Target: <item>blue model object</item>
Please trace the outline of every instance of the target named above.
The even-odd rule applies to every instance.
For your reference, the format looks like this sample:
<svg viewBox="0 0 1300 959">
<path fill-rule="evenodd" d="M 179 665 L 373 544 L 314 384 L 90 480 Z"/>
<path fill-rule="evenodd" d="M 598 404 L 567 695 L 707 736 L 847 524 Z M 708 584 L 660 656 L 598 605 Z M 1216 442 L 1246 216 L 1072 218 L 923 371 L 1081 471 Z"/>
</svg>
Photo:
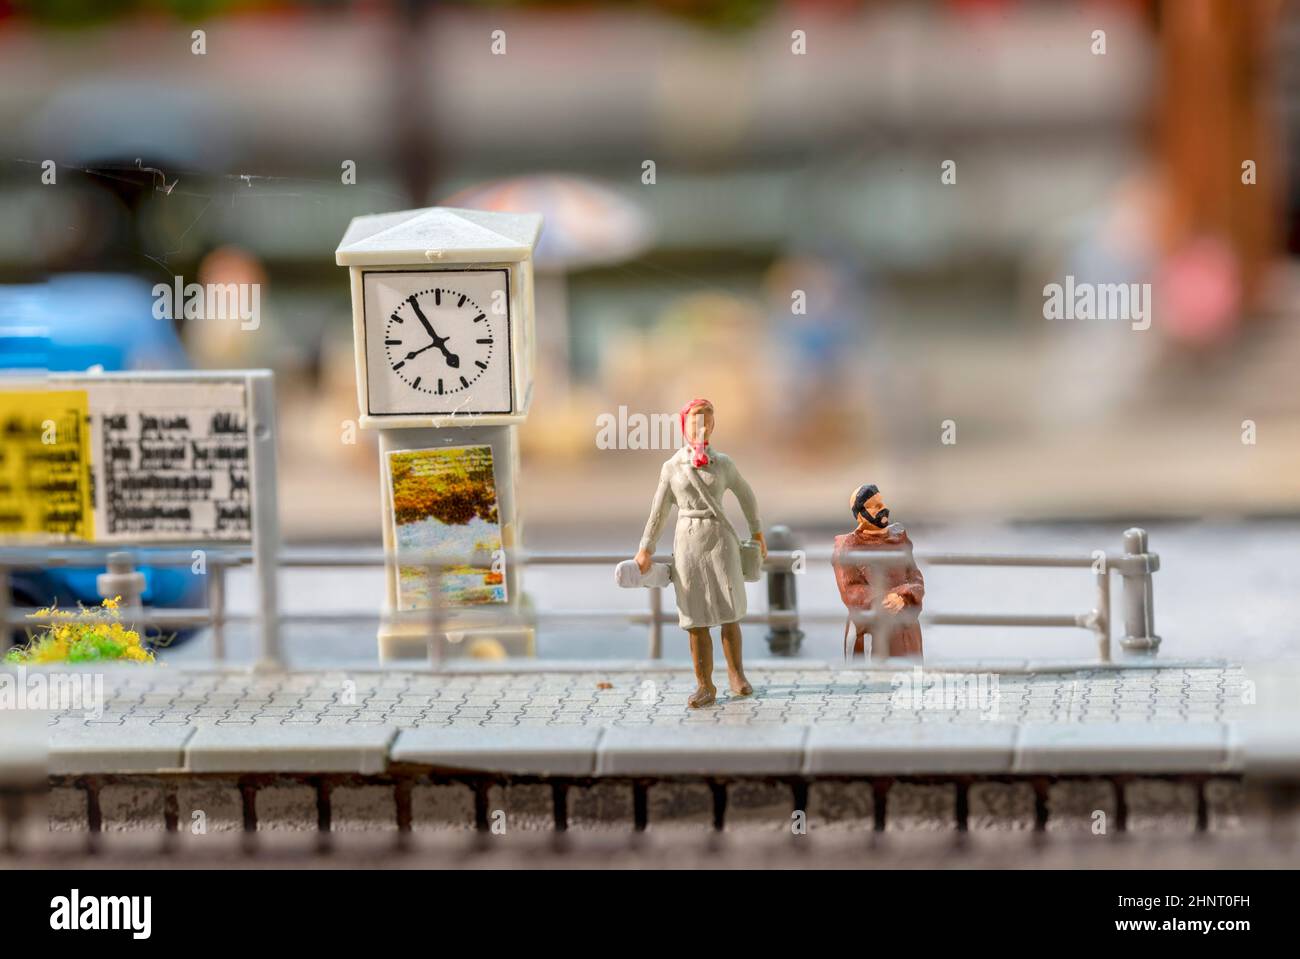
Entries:
<svg viewBox="0 0 1300 959">
<path fill-rule="evenodd" d="M 96 366 L 108 371 L 190 368 L 190 364 L 171 322 L 154 318 L 152 286 L 140 278 L 117 274 L 63 274 L 41 284 L 0 286 L 0 371 L 82 371 Z M 103 566 L 14 570 L 11 575 L 12 602 L 19 606 L 94 606 L 100 603 L 95 581 Z M 147 550 L 139 551 L 139 571 L 145 575 L 144 604 L 161 607 L 195 608 L 205 606 L 206 576 L 193 573 L 189 567 L 149 567 Z"/>
<path fill-rule="evenodd" d="M 62 609 L 76 609 L 79 603 L 88 607 L 100 605 L 101 599 L 96 588 L 96 577 L 105 570 L 101 566 L 16 570 L 11 573 L 11 600 L 16 607 L 44 607 L 55 605 Z M 166 568 L 141 565 L 137 568 L 145 575 L 145 586 L 142 595 L 143 605 L 170 608 L 201 608 L 205 606 L 206 574 L 193 574 L 188 566 Z M 174 641 L 178 642 L 192 635 L 192 630 L 177 631 Z M 147 563 L 148 551 L 140 551 L 142 562 Z M 15 639 L 26 640 L 20 629 Z"/>
<path fill-rule="evenodd" d="M 170 320 L 154 319 L 152 286 L 140 278 L 116 274 L 62 274 L 43 284 L 0 286 L 0 370 L 84 371 L 97 365 L 107 371 L 158 369 L 186 369 L 191 366 Z"/>
</svg>

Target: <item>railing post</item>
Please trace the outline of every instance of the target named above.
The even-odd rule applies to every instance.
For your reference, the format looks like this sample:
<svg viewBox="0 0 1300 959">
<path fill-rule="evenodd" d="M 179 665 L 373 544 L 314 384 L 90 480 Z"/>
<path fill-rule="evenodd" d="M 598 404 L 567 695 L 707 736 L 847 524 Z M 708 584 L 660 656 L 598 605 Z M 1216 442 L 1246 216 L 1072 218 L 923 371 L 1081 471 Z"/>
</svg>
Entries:
<svg viewBox="0 0 1300 959">
<path fill-rule="evenodd" d="M 771 568 L 767 574 L 767 596 L 769 612 L 782 612 L 797 613 L 797 598 L 794 568 L 784 569 Z M 776 624 L 770 623 L 766 638 L 771 654 L 778 656 L 792 656 L 798 652 L 805 634 L 799 627 L 797 621 Z M 796 542 L 790 529 L 783 525 L 774 525 L 768 532 L 768 549 L 774 551 L 793 551 L 796 547 Z"/>
<path fill-rule="evenodd" d="M 1097 597 L 1098 604 L 1094 624 L 1097 635 L 1099 659 L 1104 663 L 1111 663 L 1111 627 L 1110 572 L 1104 557 L 1100 570 L 1096 573 Z"/>
<path fill-rule="evenodd" d="M 430 589 L 429 624 L 430 634 L 428 642 L 428 651 L 430 667 L 435 670 L 440 669 L 443 660 L 445 639 L 442 634 L 444 618 L 443 613 L 442 590 L 443 567 L 440 559 L 434 558 L 429 564 L 428 572 Z M 400 578 L 400 565 L 397 573 Z"/>
<path fill-rule="evenodd" d="M 219 562 L 209 564 L 208 573 L 208 599 L 212 636 L 213 660 L 219 664 L 225 661 L 226 654 L 225 641 L 225 600 L 226 592 L 225 567 Z"/>
<path fill-rule="evenodd" d="M 663 654 L 662 645 L 663 588 L 659 587 L 650 587 L 649 592 L 650 609 L 649 640 L 648 654 L 650 659 L 655 660 L 661 659 Z"/>
<path fill-rule="evenodd" d="M 872 616 L 870 658 L 874 660 L 882 661 L 889 658 L 892 628 L 892 622 L 883 609 L 882 603 L 886 590 L 880 587 L 888 581 L 887 571 L 889 567 L 887 563 L 872 558 L 868 560 L 872 583 L 872 593 L 871 612 Z"/>
<path fill-rule="evenodd" d="M 1134 527 L 1123 534 L 1124 554 L 1120 571 L 1122 578 L 1122 600 L 1125 634 L 1120 641 L 1121 647 L 1130 652 L 1155 653 L 1161 641 L 1154 628 L 1152 573 L 1160 568 L 1158 555 L 1148 552 L 1147 531 Z"/>
<path fill-rule="evenodd" d="M 143 612 L 142 593 L 145 586 L 145 576 L 134 568 L 134 559 L 131 553 L 126 551 L 108 553 L 106 560 L 106 572 L 97 576 L 96 588 L 102 598 L 109 599 L 121 596 L 120 608 L 124 618 L 129 621 L 141 619 Z"/>
<path fill-rule="evenodd" d="M 250 461 L 250 502 L 254 567 L 258 585 L 257 621 L 255 625 L 258 659 L 254 667 L 259 670 L 278 670 L 283 668 L 278 599 L 279 514 L 278 509 L 277 434 L 273 374 L 269 371 L 255 371 L 247 374 L 248 404 L 251 417 Z"/>
</svg>

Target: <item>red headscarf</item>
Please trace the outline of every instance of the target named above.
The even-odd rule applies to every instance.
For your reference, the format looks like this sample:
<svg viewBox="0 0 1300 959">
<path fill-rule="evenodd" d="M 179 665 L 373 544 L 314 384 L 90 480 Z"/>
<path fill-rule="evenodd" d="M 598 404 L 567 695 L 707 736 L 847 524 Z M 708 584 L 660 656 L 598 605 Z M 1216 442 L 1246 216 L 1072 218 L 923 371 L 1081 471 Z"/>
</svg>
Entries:
<svg viewBox="0 0 1300 959">
<path fill-rule="evenodd" d="M 703 407 L 713 408 L 713 404 L 707 399 L 698 397 L 692 399 L 680 410 L 679 417 L 683 436 L 691 446 L 693 453 L 692 463 L 697 469 L 709 464 L 708 442 L 696 443 L 690 441 L 687 435 L 685 424 L 687 416 L 695 409 Z"/>
</svg>

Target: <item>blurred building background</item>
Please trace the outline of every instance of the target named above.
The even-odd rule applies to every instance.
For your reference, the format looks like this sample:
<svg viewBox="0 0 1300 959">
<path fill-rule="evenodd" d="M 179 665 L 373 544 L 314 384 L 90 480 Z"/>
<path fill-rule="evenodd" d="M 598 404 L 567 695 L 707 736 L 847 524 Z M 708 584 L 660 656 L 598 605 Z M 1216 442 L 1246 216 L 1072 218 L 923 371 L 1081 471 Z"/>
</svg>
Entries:
<svg viewBox="0 0 1300 959">
<path fill-rule="evenodd" d="M 548 216 L 539 293 L 540 378 L 524 441 L 523 513 L 531 542 L 637 542 L 663 451 L 599 449 L 601 415 L 665 413 L 702 394 L 718 406 L 717 445 L 735 455 L 758 492 L 765 519 L 816 528 L 847 525 L 847 495 L 861 481 L 879 482 L 898 517 L 949 520 L 1227 518 L 1295 513 L 1300 506 L 1300 165 L 1300 9 L 1262 0 L 823 2 L 460 3 L 216 0 L 0 0 L 0 282 L 22 289 L 68 272 L 138 277 L 147 327 L 150 285 L 174 280 L 262 283 L 262 324 L 253 332 L 219 321 L 181 323 L 180 341 L 197 367 L 273 366 L 280 378 L 283 524 L 289 539 L 379 539 L 378 457 L 370 435 L 349 443 L 356 406 L 348 284 L 332 253 L 352 215 L 441 203 L 538 209 Z M 1069 276 L 1090 283 L 1151 283 L 1153 324 L 1045 319 L 1043 287 Z M 59 300 L 63 321 L 95 326 L 104 296 L 92 285 Z M 23 325 L 12 295 L 0 323 Z"/>
</svg>

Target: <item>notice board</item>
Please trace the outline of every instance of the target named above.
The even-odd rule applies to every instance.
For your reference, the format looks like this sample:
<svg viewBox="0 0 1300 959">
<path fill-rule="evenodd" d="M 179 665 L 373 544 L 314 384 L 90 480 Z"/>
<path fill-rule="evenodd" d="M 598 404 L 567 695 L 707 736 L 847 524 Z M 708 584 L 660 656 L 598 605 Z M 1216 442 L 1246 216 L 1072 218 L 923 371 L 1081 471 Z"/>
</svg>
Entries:
<svg viewBox="0 0 1300 959">
<path fill-rule="evenodd" d="M 56 377 L 44 382 L 0 381 L 0 539 L 8 541 L 168 542 L 183 541 L 252 541 L 251 450 L 249 392 L 243 380 L 203 378 L 136 379 L 127 374 L 88 374 L 83 377 Z"/>
</svg>

